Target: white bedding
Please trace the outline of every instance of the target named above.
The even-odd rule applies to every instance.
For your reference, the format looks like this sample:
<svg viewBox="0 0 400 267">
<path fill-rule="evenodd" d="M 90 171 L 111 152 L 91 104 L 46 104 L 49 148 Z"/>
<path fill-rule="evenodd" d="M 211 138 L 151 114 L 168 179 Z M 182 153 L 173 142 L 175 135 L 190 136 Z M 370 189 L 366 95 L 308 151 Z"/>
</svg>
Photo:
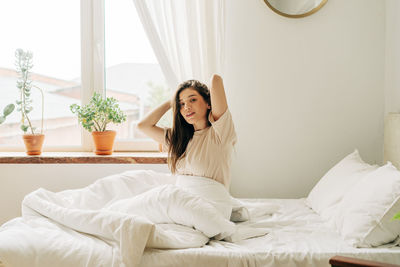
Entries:
<svg viewBox="0 0 400 267">
<path fill-rule="evenodd" d="M 39 189 L 27 195 L 22 202 L 22 217 L 7 223 L 0 228 L 0 258 L 3 263 L 12 266 L 48 266 L 49 264 L 59 266 L 138 266 L 145 247 L 150 248 L 166 248 L 171 249 L 200 247 L 206 244 L 210 238 L 215 238 L 236 241 L 266 234 L 266 229 L 236 225 L 229 220 L 233 211 L 242 208 L 238 202 L 233 200 L 222 185 L 210 179 L 190 176 L 177 178 L 188 180 L 192 183 L 176 183 L 177 177 L 151 171 L 132 171 L 101 179 L 86 188 L 55 193 L 43 189 Z M 271 206 L 269 212 L 276 208 Z"/>
<path fill-rule="evenodd" d="M 233 243 L 213 241 L 201 248 L 197 248 L 181 250 L 168 250 L 146 249 L 142 259 L 141 266 L 199 266 L 215 267 L 219 266 L 246 267 L 258 266 L 269 267 L 300 266 L 304 267 L 321 266 L 329 267 L 329 258 L 336 255 L 349 256 L 363 259 L 379 261 L 395 264 L 400 264 L 400 248 L 390 245 L 373 248 L 354 248 L 341 239 L 339 234 L 328 228 L 319 215 L 306 206 L 305 199 L 243 199 L 242 201 L 249 209 L 254 204 L 280 205 L 279 211 L 271 216 L 262 216 L 243 224 L 252 224 L 259 227 L 267 227 L 270 233 L 264 236 Z"/>
<path fill-rule="evenodd" d="M 56 194 L 43 190 L 28 195 L 24 201 L 22 218 L 17 218 L 0 227 L 0 260 L 7 266 L 186 266 L 328 266 L 328 259 L 336 254 L 400 264 L 400 247 L 386 247 L 357 249 L 346 244 L 337 233 L 327 227 L 316 213 L 306 206 L 304 199 L 290 200 L 244 200 L 236 201 L 230 206 L 226 204 L 231 200 L 218 192 L 218 187 L 211 190 L 203 190 L 207 185 L 198 186 L 196 179 L 177 183 L 193 194 L 209 194 L 205 203 L 208 210 L 207 217 L 198 216 L 194 221 L 192 216 L 202 212 L 204 207 L 197 198 L 189 195 L 188 199 L 200 207 L 189 211 L 191 206 L 185 207 L 185 203 L 173 202 L 166 196 L 170 193 L 180 195 L 175 200 L 185 197 L 174 186 L 176 178 L 168 175 L 145 171 L 135 171 L 108 177 L 86 188 L 61 192 Z M 241 212 L 240 204 L 245 206 L 249 212 L 251 220 L 240 223 L 240 227 L 234 226 L 227 219 L 226 208 Z M 153 190 L 160 196 L 163 206 L 151 206 L 158 204 L 151 195 L 145 195 Z M 208 243 L 209 237 L 216 234 L 236 243 L 212 240 Z M 132 209 L 142 209 L 141 216 L 128 212 Z M 169 207 L 179 207 L 183 212 L 169 211 Z M 177 219 L 190 226 L 174 224 Z M 145 209 L 137 203 L 148 203 Z M 241 240 L 255 235 L 264 235 L 259 237 Z M 157 224 L 152 222 L 156 213 Z M 216 228 L 209 226 L 218 224 Z"/>
</svg>

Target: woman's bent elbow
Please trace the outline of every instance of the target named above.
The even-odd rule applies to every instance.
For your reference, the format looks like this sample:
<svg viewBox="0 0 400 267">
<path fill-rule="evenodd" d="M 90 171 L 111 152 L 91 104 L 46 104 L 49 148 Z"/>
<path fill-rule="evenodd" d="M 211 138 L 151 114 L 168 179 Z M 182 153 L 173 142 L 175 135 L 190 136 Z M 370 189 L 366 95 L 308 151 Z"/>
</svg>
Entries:
<svg viewBox="0 0 400 267">
<path fill-rule="evenodd" d="M 146 124 L 142 121 L 141 121 L 137 123 L 137 128 L 142 131 L 146 128 Z"/>
</svg>

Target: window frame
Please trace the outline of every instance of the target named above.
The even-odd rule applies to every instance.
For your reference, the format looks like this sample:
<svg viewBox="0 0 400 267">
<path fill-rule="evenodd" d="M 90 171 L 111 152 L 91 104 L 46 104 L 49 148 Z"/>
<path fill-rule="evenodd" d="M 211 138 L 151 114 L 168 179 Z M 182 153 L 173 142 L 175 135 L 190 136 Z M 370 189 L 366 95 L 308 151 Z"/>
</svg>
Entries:
<svg viewBox="0 0 400 267">
<path fill-rule="evenodd" d="M 105 0 L 80 0 L 80 26 L 81 48 L 81 104 L 84 105 L 88 103 L 94 91 L 104 96 L 106 95 L 105 80 L 106 76 L 105 61 Z M 92 140 L 91 133 L 86 130 L 80 125 L 81 137 L 81 145 L 46 146 L 42 147 L 44 152 L 91 152 L 94 148 L 94 144 Z M 143 151 L 150 152 L 159 151 L 159 146 L 154 140 L 138 140 L 132 141 L 122 140 L 120 141 L 116 140 L 114 144 L 114 152 L 138 152 Z M 0 151 L 9 152 L 21 152 L 25 149 L 23 145 L 18 146 L 14 145 L 9 146 L 5 145 L 0 147 Z"/>
<path fill-rule="evenodd" d="M 105 0 L 81 0 L 81 61 L 82 59 L 81 67 L 82 79 L 81 83 L 82 97 L 81 102 L 84 104 L 88 103 L 93 93 L 96 92 L 102 95 L 106 95 L 105 80 L 106 76 L 105 61 Z M 141 151 L 158 151 L 158 144 L 154 141 L 150 140 L 126 141 L 120 141 L 116 140 L 114 144 L 114 151 L 130 151 L 134 152 Z M 89 132 L 82 130 L 81 139 L 83 151 L 92 151 L 94 147 L 92 139 Z"/>
</svg>

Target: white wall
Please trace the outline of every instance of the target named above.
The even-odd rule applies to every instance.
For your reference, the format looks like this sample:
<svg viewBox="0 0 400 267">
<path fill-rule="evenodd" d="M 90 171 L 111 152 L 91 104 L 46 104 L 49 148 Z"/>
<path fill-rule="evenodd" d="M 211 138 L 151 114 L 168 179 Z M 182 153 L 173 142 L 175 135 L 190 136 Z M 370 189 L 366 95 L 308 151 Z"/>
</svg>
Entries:
<svg viewBox="0 0 400 267">
<path fill-rule="evenodd" d="M 380 0 L 329 0 L 321 10 L 309 17 L 298 19 L 285 18 L 272 12 L 262 0 L 227 1 L 227 47 L 225 80 L 230 106 L 236 125 L 239 140 L 233 172 L 232 195 L 243 197 L 293 198 L 306 196 L 312 187 L 326 171 L 347 154 L 358 148 L 363 158 L 370 163 L 381 163 L 383 138 L 385 36 L 385 2 Z"/>
<path fill-rule="evenodd" d="M 272 12 L 262 0 L 227 0 L 227 46 L 225 82 L 231 111 L 234 118 L 239 140 L 236 149 L 233 167 L 232 194 L 241 197 L 293 198 L 305 196 L 321 176 L 339 160 L 356 147 L 367 162 L 380 164 L 382 157 L 384 99 L 385 6 L 382 0 L 329 0 L 321 10 L 312 16 L 300 19 L 284 18 Z M 84 186 L 101 177 L 129 169 L 152 169 L 165 171 L 167 166 L 153 165 L 0 165 L 0 223 L 19 214 L 21 200 L 25 194 L 40 187 L 55 191 Z"/>
<path fill-rule="evenodd" d="M 390 112 L 400 112 L 400 66 L 400 18 L 399 14 L 400 6 L 400 1 L 396 0 L 386 0 L 386 44 L 385 87 L 385 114 L 388 114 Z"/>
<path fill-rule="evenodd" d="M 400 24 L 400 16 L 398 16 L 400 8 L 400 1 L 396 0 L 386 0 L 386 21 L 385 44 L 385 111 L 384 144 L 384 161 L 391 161 L 395 167 L 400 168 L 400 153 L 399 149 L 400 143 L 399 120 L 400 106 Z M 390 113 L 398 113 L 394 114 L 387 115 Z"/>
</svg>

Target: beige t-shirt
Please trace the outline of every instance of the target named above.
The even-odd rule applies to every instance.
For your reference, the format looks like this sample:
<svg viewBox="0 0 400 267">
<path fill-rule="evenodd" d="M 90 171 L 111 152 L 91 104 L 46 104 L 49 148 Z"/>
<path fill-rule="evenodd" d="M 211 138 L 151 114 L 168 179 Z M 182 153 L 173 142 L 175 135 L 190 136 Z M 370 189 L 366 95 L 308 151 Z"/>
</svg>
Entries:
<svg viewBox="0 0 400 267">
<path fill-rule="evenodd" d="M 181 175 L 189 175 L 207 177 L 215 180 L 223 184 L 228 190 L 230 183 L 230 175 L 231 155 L 237 139 L 230 111 L 226 109 L 226 112 L 215 122 L 210 111 L 209 118 L 211 123 L 210 127 L 194 132 L 193 138 L 190 140 L 186 149 L 186 156 L 177 162 L 177 173 Z"/>
</svg>

